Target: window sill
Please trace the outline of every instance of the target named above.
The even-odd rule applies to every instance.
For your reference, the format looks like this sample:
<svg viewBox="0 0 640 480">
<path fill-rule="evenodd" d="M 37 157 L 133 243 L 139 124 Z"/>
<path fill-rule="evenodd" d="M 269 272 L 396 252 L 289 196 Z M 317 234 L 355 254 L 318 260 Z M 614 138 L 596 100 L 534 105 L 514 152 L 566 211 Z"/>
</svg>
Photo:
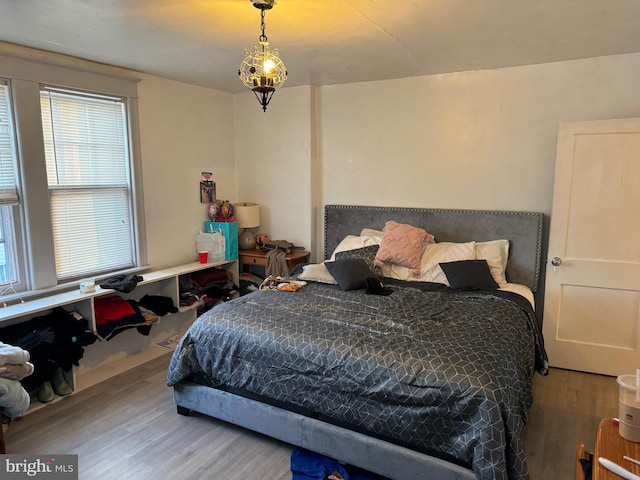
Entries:
<svg viewBox="0 0 640 480">
<path fill-rule="evenodd" d="M 82 280 L 78 280 L 42 289 L 26 291 L 0 297 L 0 322 L 4 317 L 2 309 L 32 301 L 41 299 L 68 292 L 79 291 L 79 285 Z M 150 266 L 136 267 L 116 272 L 106 275 L 95 277 L 96 288 L 102 282 L 108 278 L 120 275 L 137 274 L 146 272 L 150 270 Z M 92 294 L 86 294 L 88 299 Z"/>
<path fill-rule="evenodd" d="M 93 298 L 117 292 L 112 289 L 104 289 L 99 286 L 100 282 L 107 278 L 121 274 L 141 273 L 144 279 L 136 284 L 135 293 L 129 295 L 139 295 L 151 291 L 172 297 L 175 305 L 179 304 L 179 276 L 215 267 L 220 267 L 231 272 L 235 283 L 239 282 L 237 260 L 224 260 L 202 264 L 198 262 L 152 271 L 149 267 L 132 269 L 97 278 L 95 292 L 85 293 L 80 291 L 78 282 L 70 282 L 65 290 L 62 285 L 51 289 L 36 291 L 29 297 L 25 294 L 22 303 L 19 298 L 17 303 L 0 308 L 0 325 L 5 326 L 24 321 L 40 313 L 54 308 L 75 304 L 75 309 L 87 319 L 91 318 L 90 324 L 95 331 L 95 325 L 93 321 Z M 142 292 L 137 289 L 142 286 Z"/>
</svg>

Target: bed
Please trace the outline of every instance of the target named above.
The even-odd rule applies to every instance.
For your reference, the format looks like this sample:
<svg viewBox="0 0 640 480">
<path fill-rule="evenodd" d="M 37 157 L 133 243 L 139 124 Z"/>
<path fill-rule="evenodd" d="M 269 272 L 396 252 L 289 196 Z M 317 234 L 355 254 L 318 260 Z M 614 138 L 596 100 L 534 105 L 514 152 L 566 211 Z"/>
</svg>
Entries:
<svg viewBox="0 0 640 480">
<path fill-rule="evenodd" d="M 543 214 L 535 213 L 330 205 L 325 207 L 325 259 L 330 259 L 348 237 L 363 239 L 363 229 L 380 232 L 389 221 L 427 230 L 438 244 L 480 242 L 508 239 L 509 249 L 506 277 L 509 283 L 529 287 L 531 298 L 507 290 L 452 289 L 433 282 L 385 281 L 391 295 L 369 295 L 362 289 L 342 291 L 342 286 L 309 281 L 298 293 L 258 291 L 219 306 L 198 318 L 184 335 L 171 360 L 167 381 L 174 389 L 174 397 L 179 413 L 200 412 L 393 479 L 528 479 L 528 473 L 520 436 L 532 399 L 532 378 L 535 372 L 546 374 L 546 357 L 539 323 L 532 305 L 542 304 L 539 286 L 542 275 L 546 222 Z"/>
</svg>

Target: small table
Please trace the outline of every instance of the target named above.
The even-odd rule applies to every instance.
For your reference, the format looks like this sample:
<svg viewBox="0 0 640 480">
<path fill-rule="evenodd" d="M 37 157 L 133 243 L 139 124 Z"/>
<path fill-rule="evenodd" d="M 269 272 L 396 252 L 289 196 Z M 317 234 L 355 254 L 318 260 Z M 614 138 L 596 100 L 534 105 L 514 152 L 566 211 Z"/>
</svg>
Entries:
<svg viewBox="0 0 640 480">
<path fill-rule="evenodd" d="M 632 442 L 623 438 L 619 433 L 619 427 L 612 422 L 610 418 L 605 418 L 600 421 L 597 431 L 593 457 L 592 480 L 620 480 L 621 477 L 611 472 L 598 463 L 598 457 L 604 457 L 622 466 L 636 475 L 640 475 L 640 466 L 623 459 L 625 455 L 635 459 L 640 459 L 640 443 Z"/>
<path fill-rule="evenodd" d="M 239 249 L 239 261 L 240 265 L 266 267 L 267 263 L 266 255 L 267 251 L 260 249 L 246 249 L 248 250 Z M 292 270 L 296 265 L 309 262 L 310 252 L 302 250 L 295 250 L 285 255 L 285 259 L 290 270 Z"/>
</svg>

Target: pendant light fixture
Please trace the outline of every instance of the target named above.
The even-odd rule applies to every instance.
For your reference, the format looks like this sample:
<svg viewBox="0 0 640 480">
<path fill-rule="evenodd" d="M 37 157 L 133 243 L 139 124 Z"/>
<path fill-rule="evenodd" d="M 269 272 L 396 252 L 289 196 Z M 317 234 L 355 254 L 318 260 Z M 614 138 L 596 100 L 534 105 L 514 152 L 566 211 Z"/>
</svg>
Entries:
<svg viewBox="0 0 640 480">
<path fill-rule="evenodd" d="M 283 85 L 287 77 L 287 71 L 277 49 L 270 50 L 265 31 L 265 12 L 273 7 L 276 0 L 251 0 L 252 4 L 261 11 L 261 33 L 258 45 L 251 48 L 245 49 L 245 57 L 238 71 L 239 77 L 246 87 L 252 90 L 265 112 L 274 92 Z"/>
</svg>

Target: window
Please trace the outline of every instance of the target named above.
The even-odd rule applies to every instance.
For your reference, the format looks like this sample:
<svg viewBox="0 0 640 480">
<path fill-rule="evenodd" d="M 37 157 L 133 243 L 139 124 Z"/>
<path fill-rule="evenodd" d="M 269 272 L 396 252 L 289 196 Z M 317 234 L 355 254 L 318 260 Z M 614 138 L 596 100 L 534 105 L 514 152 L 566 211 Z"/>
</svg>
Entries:
<svg viewBox="0 0 640 480">
<path fill-rule="evenodd" d="M 14 132 L 8 83 L 0 79 L 0 284 L 7 283 L 18 283 L 18 278 L 15 266 L 15 251 L 13 239 L 14 226 L 12 206 L 18 205 L 18 197 L 16 175 L 16 153 Z"/>
<path fill-rule="evenodd" d="M 69 280 L 132 267 L 135 262 L 135 240 L 132 222 L 133 215 L 129 143 L 127 131 L 126 99 L 96 95 L 81 92 L 44 87 L 40 94 L 41 109 L 56 270 L 58 280 Z"/>
<path fill-rule="evenodd" d="M 103 278 L 121 273 L 136 271 L 146 265 L 146 252 L 138 122 L 138 77 L 116 69 L 54 57 L 42 61 L 42 53 L 27 54 L 19 62 L 0 53 L 1 76 L 0 81 L 0 285 L 0 305 L 77 288 L 76 281 L 86 278 Z"/>
</svg>

